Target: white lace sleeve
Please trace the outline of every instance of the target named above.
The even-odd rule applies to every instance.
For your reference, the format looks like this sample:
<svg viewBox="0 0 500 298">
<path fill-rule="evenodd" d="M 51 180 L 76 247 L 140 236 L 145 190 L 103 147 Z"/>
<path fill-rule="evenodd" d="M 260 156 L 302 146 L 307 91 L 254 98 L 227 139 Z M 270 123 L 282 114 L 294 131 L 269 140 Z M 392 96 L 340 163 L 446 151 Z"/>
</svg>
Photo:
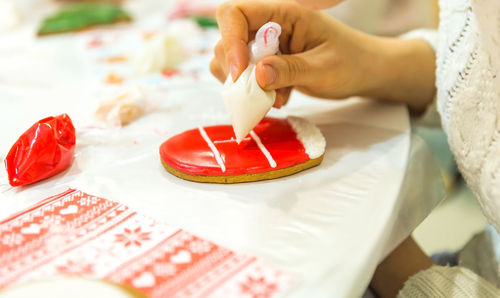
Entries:
<svg viewBox="0 0 500 298">
<path fill-rule="evenodd" d="M 435 32 L 418 30 L 405 34 L 403 38 L 423 38 L 436 50 L 436 65 L 437 109 L 441 117 L 441 124 L 448 137 L 450 147 L 455 157 L 460 171 L 477 198 L 487 219 L 500 232 L 500 33 L 500 1 L 468 0 L 440 0 L 440 22 L 437 38 Z"/>
</svg>

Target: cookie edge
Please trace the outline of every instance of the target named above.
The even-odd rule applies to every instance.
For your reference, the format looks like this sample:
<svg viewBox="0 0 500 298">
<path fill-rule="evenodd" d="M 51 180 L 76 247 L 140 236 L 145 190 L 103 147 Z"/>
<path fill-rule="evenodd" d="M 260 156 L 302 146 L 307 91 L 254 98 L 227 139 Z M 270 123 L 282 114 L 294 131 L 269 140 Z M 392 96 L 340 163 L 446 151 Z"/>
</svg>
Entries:
<svg viewBox="0 0 500 298">
<path fill-rule="evenodd" d="M 261 181 L 275 179 L 291 175 L 311 168 L 319 165 L 323 161 L 324 153 L 321 156 L 289 167 L 260 173 L 256 173 L 239 175 L 218 175 L 214 176 L 206 175 L 198 175 L 188 174 L 176 169 L 165 162 L 160 158 L 163 166 L 169 173 L 177 177 L 188 181 L 204 183 L 230 184 Z"/>
</svg>

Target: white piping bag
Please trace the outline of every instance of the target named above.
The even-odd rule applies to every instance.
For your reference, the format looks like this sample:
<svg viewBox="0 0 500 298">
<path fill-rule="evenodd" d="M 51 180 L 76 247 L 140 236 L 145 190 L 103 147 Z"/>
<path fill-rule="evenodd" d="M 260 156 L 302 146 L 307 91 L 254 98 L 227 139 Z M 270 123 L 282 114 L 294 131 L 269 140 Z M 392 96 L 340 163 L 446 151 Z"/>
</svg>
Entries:
<svg viewBox="0 0 500 298">
<path fill-rule="evenodd" d="M 274 90 L 269 91 L 265 91 L 257 84 L 255 73 L 255 67 L 258 61 L 265 57 L 278 53 L 279 49 L 279 37 L 281 33 L 281 28 L 279 24 L 272 22 L 264 24 L 258 31 L 255 40 L 249 43 L 249 54 L 250 58 L 249 65 L 240 76 L 236 82 L 233 81 L 230 75 L 227 77 L 222 94 L 228 112 L 232 123 L 238 145 L 245 136 L 260 122 L 271 108 L 275 102 L 276 94 Z"/>
</svg>

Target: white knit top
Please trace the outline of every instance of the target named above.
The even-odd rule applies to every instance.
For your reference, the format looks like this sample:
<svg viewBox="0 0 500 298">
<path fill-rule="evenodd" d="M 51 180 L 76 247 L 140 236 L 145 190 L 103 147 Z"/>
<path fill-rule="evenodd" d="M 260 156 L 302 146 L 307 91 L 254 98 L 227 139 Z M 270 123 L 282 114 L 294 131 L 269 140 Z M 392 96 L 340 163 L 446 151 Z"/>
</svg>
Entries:
<svg viewBox="0 0 500 298">
<path fill-rule="evenodd" d="M 447 134 L 451 149 L 454 154 L 460 171 L 474 193 L 490 223 L 500 232 L 500 0 L 440 0 L 440 24 L 438 32 L 418 31 L 411 33 L 411 37 L 419 37 L 427 40 L 436 51 L 437 61 L 436 83 L 437 89 L 437 107 L 441 117 L 442 126 Z M 483 279 L 462 268 L 433 267 L 412 277 L 399 294 L 400 297 L 484 297 L 500 297 L 500 292 Z"/>
<path fill-rule="evenodd" d="M 441 117 L 442 126 L 448 136 L 448 141 L 457 161 L 460 171 L 478 199 L 486 216 L 495 228 L 500 232 L 500 0 L 440 0 L 440 24 L 438 32 L 426 30 L 417 30 L 404 37 L 419 37 L 427 40 L 436 51 L 437 61 L 436 83 L 437 89 L 437 107 Z"/>
<path fill-rule="evenodd" d="M 448 298 L 452 297 L 457 298 L 490 298 L 499 297 L 500 291 L 480 277 L 468 269 L 461 267 L 450 267 L 434 266 L 429 269 L 413 276 L 405 283 L 405 287 L 398 293 L 398 298 Z"/>
<path fill-rule="evenodd" d="M 478 199 L 485 215 L 495 228 L 500 232 L 500 0 L 441 0 L 441 21 L 437 49 L 437 105 L 441 116 L 443 128 L 448 135 L 449 142 L 458 164 L 460 171 Z"/>
</svg>

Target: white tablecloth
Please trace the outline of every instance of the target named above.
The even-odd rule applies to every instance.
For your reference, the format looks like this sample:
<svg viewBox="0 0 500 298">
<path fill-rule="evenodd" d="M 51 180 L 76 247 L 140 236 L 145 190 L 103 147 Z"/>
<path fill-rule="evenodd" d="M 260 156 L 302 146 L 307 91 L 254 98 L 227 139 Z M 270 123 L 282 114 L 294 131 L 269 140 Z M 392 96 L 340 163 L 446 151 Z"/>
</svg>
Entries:
<svg viewBox="0 0 500 298">
<path fill-rule="evenodd" d="M 95 129 L 87 127 L 98 99 L 77 49 L 79 34 L 43 39 L 33 38 L 33 23 L 0 36 L 0 156 L 4 157 L 18 136 L 33 123 L 46 116 L 68 112 L 77 129 L 77 148 L 72 167 L 62 174 L 28 187 L 12 188 L 1 184 L 0 219 L 70 187 L 125 204 L 141 212 L 238 251 L 256 255 L 273 264 L 299 274 L 301 281 L 291 294 L 295 297 L 356 297 L 363 293 L 378 262 L 419 224 L 443 196 L 439 171 L 424 143 L 412 135 L 407 111 L 404 106 L 353 98 L 346 101 L 329 101 L 308 98 L 295 93 L 288 106 L 272 114 L 302 116 L 319 125 L 328 143 L 323 163 L 319 166 L 292 176 L 264 182 L 232 185 L 200 184 L 181 180 L 167 173 L 159 162 L 158 147 L 165 139 L 177 133 L 197 126 L 228 122 L 220 94 L 221 85 L 204 72 L 199 80 L 184 80 L 173 82 L 171 87 L 147 93 L 159 103 L 154 112 L 123 128 Z M 208 56 L 198 61 L 208 61 Z"/>
</svg>

